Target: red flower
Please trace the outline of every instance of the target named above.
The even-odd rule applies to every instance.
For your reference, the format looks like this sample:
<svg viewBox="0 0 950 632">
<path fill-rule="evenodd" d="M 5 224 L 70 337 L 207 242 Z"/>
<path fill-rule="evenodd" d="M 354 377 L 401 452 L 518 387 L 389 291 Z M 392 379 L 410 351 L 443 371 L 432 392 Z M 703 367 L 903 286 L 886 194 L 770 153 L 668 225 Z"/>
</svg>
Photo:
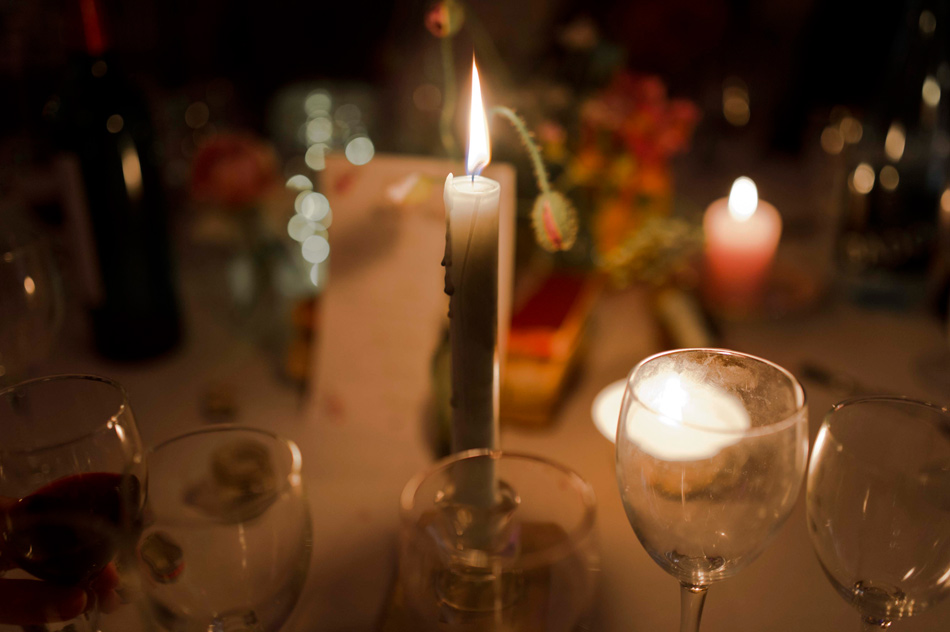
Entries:
<svg viewBox="0 0 950 632">
<path fill-rule="evenodd" d="M 246 133 L 223 133 L 213 135 L 200 145 L 192 164 L 191 193 L 196 200 L 213 204 L 233 210 L 239 210 L 259 204 L 271 189 L 280 183 L 277 157 L 270 145 L 257 137 Z"/>
<path fill-rule="evenodd" d="M 686 148 L 699 117 L 699 110 L 689 101 L 668 99 L 665 85 L 658 77 L 636 75 L 626 72 L 617 74 L 608 87 L 581 108 L 582 138 L 593 139 L 606 137 L 610 151 L 627 151 L 642 162 L 663 161 Z"/>
</svg>

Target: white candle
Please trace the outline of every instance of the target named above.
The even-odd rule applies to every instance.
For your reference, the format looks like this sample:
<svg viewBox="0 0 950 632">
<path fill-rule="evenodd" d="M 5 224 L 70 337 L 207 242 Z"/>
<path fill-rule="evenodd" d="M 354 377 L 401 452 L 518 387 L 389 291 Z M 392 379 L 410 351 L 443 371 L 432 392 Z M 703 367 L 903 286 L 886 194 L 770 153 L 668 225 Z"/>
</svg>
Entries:
<svg viewBox="0 0 950 632">
<path fill-rule="evenodd" d="M 490 147 L 487 124 L 477 72 L 473 61 L 473 82 L 467 169 L 470 175 L 457 177 L 449 173 L 444 190 L 447 226 L 445 259 L 445 291 L 450 297 L 449 313 L 452 362 L 452 450 L 456 451 L 479 448 L 497 448 L 498 438 L 499 368 L 498 337 L 499 183 L 477 174 L 490 162 Z"/>
<path fill-rule="evenodd" d="M 704 290 L 708 299 L 713 303 L 728 310 L 747 311 L 755 307 L 761 299 L 781 233 L 781 217 L 773 205 L 758 199 L 757 189 L 751 178 L 741 177 L 734 182 L 728 200 L 724 198 L 715 201 L 707 209 L 704 217 L 705 247 L 705 268 Z"/>
<path fill-rule="evenodd" d="M 695 461 L 713 458 L 725 448 L 738 442 L 742 432 L 751 427 L 750 415 L 737 397 L 719 388 L 695 381 L 684 375 L 673 373 L 655 375 L 637 386 L 638 401 L 643 405 L 634 404 L 625 426 L 627 437 L 644 451 L 663 461 Z"/>
</svg>

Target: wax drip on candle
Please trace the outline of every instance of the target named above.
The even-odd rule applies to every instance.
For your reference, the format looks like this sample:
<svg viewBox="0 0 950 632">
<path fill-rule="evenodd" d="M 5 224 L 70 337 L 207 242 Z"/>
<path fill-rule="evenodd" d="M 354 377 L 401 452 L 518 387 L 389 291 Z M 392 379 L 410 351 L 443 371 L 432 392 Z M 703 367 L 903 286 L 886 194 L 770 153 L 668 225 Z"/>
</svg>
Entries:
<svg viewBox="0 0 950 632">
<path fill-rule="evenodd" d="M 444 293 L 450 297 L 454 294 L 455 290 L 451 275 L 452 257 L 451 230 L 451 224 L 447 213 L 446 224 L 445 249 L 443 258 L 440 264 L 445 268 L 444 279 Z M 447 177 L 445 187 L 450 187 L 454 176 L 451 172 Z M 448 315 L 451 319 L 452 313 L 450 300 L 448 312 Z"/>
</svg>

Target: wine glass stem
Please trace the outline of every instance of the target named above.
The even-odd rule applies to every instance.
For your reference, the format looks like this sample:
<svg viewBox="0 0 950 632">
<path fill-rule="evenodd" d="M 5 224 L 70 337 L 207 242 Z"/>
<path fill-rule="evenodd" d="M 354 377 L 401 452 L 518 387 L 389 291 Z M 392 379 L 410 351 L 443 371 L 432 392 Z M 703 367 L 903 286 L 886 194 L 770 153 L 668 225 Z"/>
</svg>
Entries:
<svg viewBox="0 0 950 632">
<path fill-rule="evenodd" d="M 707 592 L 708 586 L 697 586 L 681 583 L 681 619 L 680 632 L 698 632 L 702 612 Z"/>
</svg>

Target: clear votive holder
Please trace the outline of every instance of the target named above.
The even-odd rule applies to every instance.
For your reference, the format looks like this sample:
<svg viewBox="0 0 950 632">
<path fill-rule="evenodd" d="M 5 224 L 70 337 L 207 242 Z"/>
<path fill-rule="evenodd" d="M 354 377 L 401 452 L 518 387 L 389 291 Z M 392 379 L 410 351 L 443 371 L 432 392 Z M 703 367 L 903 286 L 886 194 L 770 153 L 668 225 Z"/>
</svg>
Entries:
<svg viewBox="0 0 950 632">
<path fill-rule="evenodd" d="M 472 450 L 448 457 L 410 480 L 401 496 L 401 534 L 399 556 L 399 587 L 407 625 L 420 630 L 510 631 L 537 630 L 556 632 L 586 629 L 593 605 L 599 560 L 594 531 L 595 499 L 592 487 L 571 469 L 539 457 L 498 451 Z"/>
</svg>

